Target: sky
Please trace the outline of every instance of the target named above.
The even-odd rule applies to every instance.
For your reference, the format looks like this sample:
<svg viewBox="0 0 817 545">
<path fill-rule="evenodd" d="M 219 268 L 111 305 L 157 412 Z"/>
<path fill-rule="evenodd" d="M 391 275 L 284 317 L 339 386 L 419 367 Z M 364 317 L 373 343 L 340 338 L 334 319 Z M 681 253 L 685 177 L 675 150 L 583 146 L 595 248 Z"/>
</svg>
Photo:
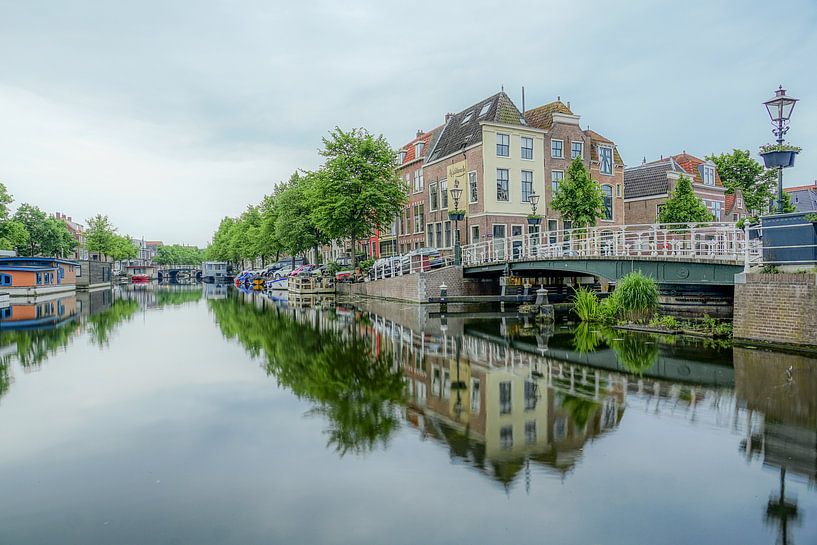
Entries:
<svg viewBox="0 0 817 545">
<path fill-rule="evenodd" d="M 350 2 L 312 0 L 308 2 L 144 0 L 140 2 L 0 0 L 0 179 L 19 203 L 30 202 L 49 212 L 60 211 L 81 222 L 97 213 L 106 213 L 121 233 L 169 243 L 206 245 L 222 217 L 239 215 L 248 204 L 257 203 L 295 170 L 318 168 L 321 139 L 334 127 L 365 127 L 398 147 L 411 140 L 418 129 L 428 130 L 442 123 L 446 112 L 457 112 L 503 88 L 520 107 L 523 84 L 528 108 L 562 97 L 589 127 L 614 140 L 628 166 L 683 151 L 700 156 L 739 148 L 753 151 L 774 138 L 763 104 L 781 83 L 798 102 L 787 138 L 803 148 L 795 166 L 784 173 L 784 185 L 804 185 L 817 179 L 817 128 L 817 1 L 793 0 L 772 7 L 768 2 L 544 1 L 393 2 L 386 0 Z"/>
</svg>

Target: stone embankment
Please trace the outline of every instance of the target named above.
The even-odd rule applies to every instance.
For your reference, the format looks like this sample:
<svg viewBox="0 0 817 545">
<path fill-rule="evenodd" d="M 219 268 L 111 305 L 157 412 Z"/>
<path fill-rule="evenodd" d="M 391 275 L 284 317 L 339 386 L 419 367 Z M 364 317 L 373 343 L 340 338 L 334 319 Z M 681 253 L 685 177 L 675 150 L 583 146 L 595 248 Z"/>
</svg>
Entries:
<svg viewBox="0 0 817 545">
<path fill-rule="evenodd" d="M 448 288 L 448 295 L 484 295 L 492 293 L 493 282 L 489 280 L 471 279 L 463 279 L 463 271 L 461 266 L 450 266 L 430 271 L 367 282 L 357 283 L 341 283 L 336 286 L 338 294 L 355 295 L 418 303 L 428 303 L 429 297 L 438 297 L 440 293 L 440 285 L 445 284 Z"/>
</svg>

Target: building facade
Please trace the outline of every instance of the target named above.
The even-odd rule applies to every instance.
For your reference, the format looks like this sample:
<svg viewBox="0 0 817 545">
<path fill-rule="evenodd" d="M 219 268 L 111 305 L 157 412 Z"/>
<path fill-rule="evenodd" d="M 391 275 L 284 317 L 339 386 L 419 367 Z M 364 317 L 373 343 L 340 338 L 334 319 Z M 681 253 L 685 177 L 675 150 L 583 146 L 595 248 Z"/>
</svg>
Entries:
<svg viewBox="0 0 817 545">
<path fill-rule="evenodd" d="M 66 257 L 70 259 L 85 260 L 89 259 L 89 254 L 86 248 L 85 230 L 83 225 L 73 221 L 72 217 L 70 217 L 60 212 L 55 212 L 53 217 L 63 222 L 70 233 L 77 242 L 77 246 L 72 254 Z"/>
<path fill-rule="evenodd" d="M 817 212 L 817 180 L 811 185 L 807 185 L 784 188 L 784 191 L 789 194 L 792 203 L 796 208 L 796 212 Z"/>
<path fill-rule="evenodd" d="M 721 181 L 715 165 L 712 161 L 701 159 L 683 152 L 683 153 L 625 169 L 624 174 L 624 214 L 627 224 L 656 224 L 661 207 L 669 198 L 679 178 L 683 176 L 690 178 L 695 195 L 700 198 L 710 211 L 716 221 L 729 221 L 726 212 L 726 190 Z"/>
<path fill-rule="evenodd" d="M 741 189 L 737 189 L 731 194 L 725 195 L 725 208 L 724 221 L 736 222 L 742 219 L 747 218 L 750 214 L 746 206 Z"/>
</svg>

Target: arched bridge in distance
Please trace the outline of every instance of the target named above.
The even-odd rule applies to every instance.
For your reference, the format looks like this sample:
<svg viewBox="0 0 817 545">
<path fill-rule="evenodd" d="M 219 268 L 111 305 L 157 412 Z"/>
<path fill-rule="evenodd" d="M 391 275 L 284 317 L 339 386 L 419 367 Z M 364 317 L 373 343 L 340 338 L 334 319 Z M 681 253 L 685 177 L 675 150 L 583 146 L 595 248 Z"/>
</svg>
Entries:
<svg viewBox="0 0 817 545">
<path fill-rule="evenodd" d="M 546 232 L 538 232 L 535 225 L 533 234 L 488 240 L 463 246 L 462 251 L 463 274 L 467 277 L 492 276 L 578 276 L 591 275 L 614 282 L 632 271 L 639 270 L 655 279 L 660 284 L 731 286 L 735 284 L 735 275 L 743 271 L 756 252 L 754 241 L 748 240 L 743 230 L 737 228 L 734 223 L 710 223 L 706 224 L 671 224 L 607 226 Z"/>
</svg>

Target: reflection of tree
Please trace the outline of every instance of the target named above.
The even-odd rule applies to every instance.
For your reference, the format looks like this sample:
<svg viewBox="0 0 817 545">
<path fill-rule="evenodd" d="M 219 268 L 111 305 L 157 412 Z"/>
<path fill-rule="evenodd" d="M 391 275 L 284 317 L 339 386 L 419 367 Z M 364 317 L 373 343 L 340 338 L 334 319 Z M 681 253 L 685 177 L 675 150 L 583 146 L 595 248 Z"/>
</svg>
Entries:
<svg viewBox="0 0 817 545">
<path fill-rule="evenodd" d="M 574 332 L 573 346 L 578 353 L 586 353 L 596 351 L 604 339 L 596 324 L 592 324 L 585 322 L 581 322 L 576 328 Z"/>
<path fill-rule="evenodd" d="M 21 365 L 27 368 L 40 364 L 58 349 L 66 347 L 79 327 L 79 321 L 69 321 L 49 329 L 29 330 L 22 330 L 3 332 L 0 336 L 0 346 L 8 346 L 16 343 L 16 351 L 6 356 L 1 363 L 6 364 L 15 353 Z"/>
<path fill-rule="evenodd" d="M 319 331 L 309 324 L 299 322 L 278 309 L 262 310 L 233 298 L 222 300 L 210 300 L 209 304 L 225 337 L 237 339 L 251 355 L 265 355 L 267 372 L 276 377 L 279 384 L 289 389 L 298 396 L 317 403 L 312 413 L 325 415 L 329 422 L 329 442 L 340 454 L 366 452 L 387 441 L 399 424 L 397 407 L 403 402 L 404 385 L 401 372 L 393 369 L 388 353 L 373 354 L 371 341 L 364 336 L 342 335 L 333 331 Z"/>
<path fill-rule="evenodd" d="M 8 367 L 6 364 L 0 363 L 0 399 L 7 392 L 9 388 L 11 383 L 11 379 L 8 371 Z"/>
<path fill-rule="evenodd" d="M 656 343 L 643 336 L 625 333 L 621 338 L 612 340 L 611 345 L 616 354 L 621 365 L 629 372 L 639 374 L 653 366 L 657 362 L 659 350 Z"/>
<path fill-rule="evenodd" d="M 118 299 L 106 310 L 88 317 L 86 326 L 89 336 L 94 344 L 100 347 L 107 347 L 112 333 L 119 324 L 131 318 L 138 309 L 139 305 L 137 301 L 130 299 Z"/>
<path fill-rule="evenodd" d="M 565 394 L 562 400 L 561 408 L 568 413 L 570 419 L 579 429 L 584 430 L 591 419 L 600 407 L 600 404 L 592 400 L 568 394 Z"/>
<path fill-rule="evenodd" d="M 191 288 L 186 286 L 177 286 L 173 287 L 168 287 L 157 289 L 155 293 L 156 306 L 175 305 L 182 305 L 188 303 L 199 301 L 202 296 L 202 291 L 201 287 L 195 286 Z"/>
</svg>

